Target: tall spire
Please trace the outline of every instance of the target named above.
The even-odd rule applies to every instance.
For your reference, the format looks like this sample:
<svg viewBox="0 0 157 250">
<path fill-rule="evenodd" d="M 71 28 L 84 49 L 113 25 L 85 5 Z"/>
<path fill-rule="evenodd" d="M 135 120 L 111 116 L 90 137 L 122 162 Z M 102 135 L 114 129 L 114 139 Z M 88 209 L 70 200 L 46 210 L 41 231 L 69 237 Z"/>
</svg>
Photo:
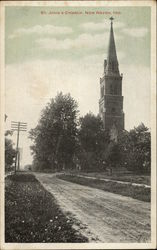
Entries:
<svg viewBox="0 0 157 250">
<path fill-rule="evenodd" d="M 110 18 L 111 22 L 110 35 L 109 42 L 108 53 L 106 67 L 105 71 L 107 75 L 113 75 L 117 74 L 119 75 L 118 59 L 117 58 L 115 42 L 114 38 L 113 27 L 113 22 L 114 18 L 112 17 Z"/>
</svg>

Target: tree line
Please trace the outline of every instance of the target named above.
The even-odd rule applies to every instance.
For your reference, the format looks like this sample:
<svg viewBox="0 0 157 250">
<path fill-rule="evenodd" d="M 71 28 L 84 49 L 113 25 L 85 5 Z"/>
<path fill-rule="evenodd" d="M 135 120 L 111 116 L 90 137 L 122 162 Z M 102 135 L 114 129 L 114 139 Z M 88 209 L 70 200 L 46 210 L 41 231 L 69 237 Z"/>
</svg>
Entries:
<svg viewBox="0 0 157 250">
<path fill-rule="evenodd" d="M 16 153 L 16 149 L 15 151 L 12 140 L 7 136 L 11 136 L 12 134 L 13 133 L 9 130 L 8 129 L 5 133 L 5 171 L 8 171 L 12 170 L 15 158 Z"/>
<path fill-rule="evenodd" d="M 108 133 L 104 130 L 102 121 L 98 114 L 96 117 L 93 113 L 88 113 L 83 117 L 79 117 L 78 103 L 68 94 L 64 95 L 61 91 L 55 98 L 50 100 L 50 101 L 42 111 L 40 119 L 36 127 L 29 132 L 29 137 L 33 143 L 31 149 L 33 156 L 33 168 L 40 171 L 45 170 L 59 171 L 69 169 L 80 169 L 83 171 L 103 171 L 107 169 L 113 169 L 124 168 L 130 171 L 139 172 L 150 172 L 151 156 L 151 137 L 149 129 L 142 123 L 137 127 L 129 131 L 123 130 L 118 136 L 118 142 L 111 141 Z"/>
</svg>

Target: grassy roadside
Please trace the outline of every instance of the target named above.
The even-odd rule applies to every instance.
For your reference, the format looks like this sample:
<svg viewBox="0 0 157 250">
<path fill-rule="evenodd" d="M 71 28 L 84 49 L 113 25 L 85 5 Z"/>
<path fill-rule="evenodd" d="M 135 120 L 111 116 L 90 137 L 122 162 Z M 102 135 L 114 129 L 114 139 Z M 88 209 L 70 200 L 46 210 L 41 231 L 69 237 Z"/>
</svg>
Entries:
<svg viewBox="0 0 157 250">
<path fill-rule="evenodd" d="M 147 188 L 136 186 L 132 186 L 131 184 L 127 184 L 115 183 L 111 181 L 108 181 L 108 182 L 97 179 L 98 180 L 83 178 L 85 177 L 80 177 L 73 175 L 67 175 L 62 174 L 64 175 L 58 175 L 57 178 L 58 178 L 75 183 L 88 186 L 110 192 L 118 194 L 125 196 L 131 197 L 142 201 L 150 202 L 150 194 L 151 196 L 150 190 L 151 189 Z"/>
<path fill-rule="evenodd" d="M 91 173 L 89 174 L 83 173 L 83 175 L 96 177 L 101 178 L 107 178 L 113 180 L 128 182 L 142 184 L 150 185 L 150 178 L 151 180 L 150 176 L 146 176 L 145 174 L 145 176 L 135 175 L 122 175 L 121 173 L 119 174 L 114 174 L 111 176 L 104 174 L 100 173 L 102 174 L 98 174 L 92 175 Z"/>
<path fill-rule="evenodd" d="M 31 243 L 38 242 L 87 242 L 87 239 L 83 236 L 77 233 L 72 227 L 73 222 L 63 214 L 56 202 L 55 198 L 43 188 L 33 175 L 29 174 L 22 174 L 18 173 L 20 174 L 8 176 L 6 179 L 5 200 L 5 242 Z"/>
<path fill-rule="evenodd" d="M 128 182 L 141 184 L 150 185 L 151 185 L 151 176 L 149 175 L 144 175 L 132 174 L 117 172 L 118 173 L 114 172 L 112 173 L 114 174 L 110 175 L 105 172 L 87 172 L 69 171 L 70 174 L 78 175 L 82 175 L 91 177 L 100 178 L 105 178 L 113 180 Z"/>
</svg>

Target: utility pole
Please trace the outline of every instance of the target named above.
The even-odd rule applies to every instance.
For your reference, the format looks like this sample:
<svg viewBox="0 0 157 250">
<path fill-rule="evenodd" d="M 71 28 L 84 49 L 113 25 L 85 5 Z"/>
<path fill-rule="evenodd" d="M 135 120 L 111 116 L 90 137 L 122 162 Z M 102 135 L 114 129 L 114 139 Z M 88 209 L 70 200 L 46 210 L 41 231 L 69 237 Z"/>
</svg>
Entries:
<svg viewBox="0 0 157 250">
<path fill-rule="evenodd" d="M 19 139 L 20 131 L 27 131 L 27 123 L 19 122 L 11 121 L 11 130 L 13 131 L 17 131 L 17 140 L 16 149 L 15 164 L 15 173 L 16 175 L 17 164 L 18 162 L 18 171 L 20 166 L 20 162 L 19 147 Z"/>
<path fill-rule="evenodd" d="M 20 169 L 20 148 L 18 148 L 18 152 L 17 163 L 18 161 L 17 168 L 18 172 Z"/>
</svg>

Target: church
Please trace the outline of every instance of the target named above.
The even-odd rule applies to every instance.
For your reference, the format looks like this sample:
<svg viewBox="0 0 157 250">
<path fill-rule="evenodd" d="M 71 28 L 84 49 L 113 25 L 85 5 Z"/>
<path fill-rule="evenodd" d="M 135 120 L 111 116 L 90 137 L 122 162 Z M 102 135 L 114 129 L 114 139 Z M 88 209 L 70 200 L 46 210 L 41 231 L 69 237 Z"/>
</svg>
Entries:
<svg viewBox="0 0 157 250">
<path fill-rule="evenodd" d="M 107 59 L 104 60 L 104 70 L 103 75 L 100 79 L 100 92 L 99 109 L 99 113 L 102 119 L 105 131 L 109 133 L 111 141 L 112 140 L 117 141 L 118 133 L 123 130 L 124 130 L 124 117 L 123 106 L 122 85 L 122 80 L 123 76 L 119 71 L 119 67 L 115 43 L 113 28 L 113 19 L 112 17 L 110 18 L 111 22 L 110 33 L 108 50 Z"/>
</svg>

